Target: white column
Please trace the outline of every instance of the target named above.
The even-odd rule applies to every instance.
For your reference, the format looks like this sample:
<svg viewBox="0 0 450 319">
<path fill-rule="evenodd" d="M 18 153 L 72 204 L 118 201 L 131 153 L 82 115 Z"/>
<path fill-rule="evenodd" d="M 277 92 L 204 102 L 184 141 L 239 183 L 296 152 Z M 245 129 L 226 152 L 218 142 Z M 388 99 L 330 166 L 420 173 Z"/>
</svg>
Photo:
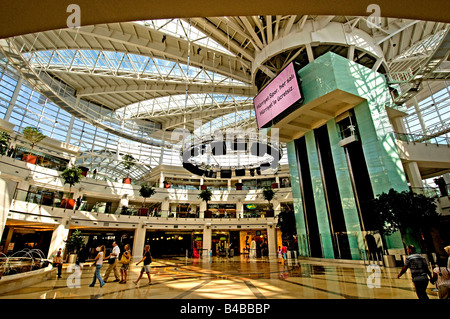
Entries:
<svg viewBox="0 0 450 319">
<path fill-rule="evenodd" d="M 277 216 L 281 211 L 281 206 L 280 202 L 276 199 L 273 199 L 272 202 L 273 207 L 274 211 L 274 216 Z"/>
<path fill-rule="evenodd" d="M 203 259 L 205 260 L 209 260 L 210 252 L 211 251 L 212 237 L 211 225 L 210 223 L 206 223 L 203 230 Z"/>
<path fill-rule="evenodd" d="M 277 258 L 276 236 L 276 225 L 273 223 L 270 222 L 268 223 L 267 232 L 268 248 L 269 258 Z"/>
<path fill-rule="evenodd" d="M 163 202 L 162 200 L 161 207 L 161 217 L 168 217 L 168 213 L 170 205 L 169 201 L 166 198 Z"/>
<path fill-rule="evenodd" d="M 163 184 L 164 180 L 164 175 L 162 171 L 160 173 L 159 187 L 162 188 L 164 188 L 164 182 Z"/>
<path fill-rule="evenodd" d="M 404 166 L 405 172 L 411 185 L 411 187 L 416 188 L 421 188 L 423 187 L 423 183 L 419 168 L 417 162 L 408 162 L 403 164 Z"/>
<path fill-rule="evenodd" d="M 70 222 L 68 218 L 63 218 L 61 222 L 61 224 L 56 225 L 53 231 L 50 245 L 48 253 L 47 258 L 51 259 L 54 254 L 55 256 L 60 247 L 61 248 L 62 248 L 64 253 L 65 245 L 65 241 L 67 240 L 69 232 L 70 224 Z"/>
<path fill-rule="evenodd" d="M 427 133 L 427 129 L 423 118 L 422 115 L 420 108 L 417 101 L 416 97 L 413 97 L 412 101 L 420 124 L 424 135 L 428 134 Z"/>
<path fill-rule="evenodd" d="M 9 121 L 11 115 L 14 107 L 23 82 L 23 77 L 20 77 L 17 82 L 16 86 L 10 101 L 9 104 L 7 111 L 4 118 L 5 121 Z"/>
<path fill-rule="evenodd" d="M 146 233 L 146 229 L 145 225 L 138 225 L 135 231 L 133 247 L 132 256 L 132 260 L 134 261 L 138 261 L 142 259 L 144 250 Z M 153 247 L 150 247 L 150 251 L 151 249 Z"/>
<path fill-rule="evenodd" d="M 243 215 L 244 209 L 242 201 L 238 201 L 236 204 L 236 218 L 243 218 Z"/>
<path fill-rule="evenodd" d="M 72 133 L 75 117 L 76 116 L 72 116 L 70 122 L 70 124 L 69 124 L 67 133 L 65 143 L 69 144 L 70 142 L 70 138 Z M 72 164 L 74 164 L 73 162 Z M 78 102 L 78 99 L 77 100 Z"/>
<path fill-rule="evenodd" d="M 6 222 L 9 211 L 11 204 L 11 197 L 10 190 L 6 181 L 1 178 L 0 179 L 0 240 L 1 238 L 6 225 Z"/>
<path fill-rule="evenodd" d="M 204 202 L 203 200 L 200 204 L 199 213 L 200 211 L 199 216 L 199 218 L 204 218 L 204 212 L 206 211 L 207 207 L 205 200 Z"/>
</svg>

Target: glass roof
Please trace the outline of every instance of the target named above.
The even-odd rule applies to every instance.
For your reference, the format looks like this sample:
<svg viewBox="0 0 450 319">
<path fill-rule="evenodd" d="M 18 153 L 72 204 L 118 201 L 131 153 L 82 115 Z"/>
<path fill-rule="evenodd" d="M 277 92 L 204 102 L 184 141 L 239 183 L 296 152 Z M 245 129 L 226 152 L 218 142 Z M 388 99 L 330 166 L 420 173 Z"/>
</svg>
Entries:
<svg viewBox="0 0 450 319">
<path fill-rule="evenodd" d="M 147 27 L 175 36 L 188 40 L 192 43 L 196 43 L 205 47 L 209 48 L 225 53 L 229 55 L 234 56 L 234 54 L 224 47 L 196 28 L 192 27 L 189 23 L 180 19 L 160 19 L 158 20 L 151 20 L 137 21 L 136 23 L 144 25 Z"/>
<path fill-rule="evenodd" d="M 248 86 L 248 84 L 217 73 L 193 66 L 177 62 L 146 56 L 120 52 L 93 50 L 47 50 L 45 51 L 37 51 L 24 54 L 25 58 L 32 64 L 39 67 L 48 68 L 56 68 L 66 70 L 72 72 L 84 72 L 92 74 L 99 74 L 107 71 L 114 75 L 124 78 L 143 79 L 149 79 L 169 81 L 187 81 L 191 83 L 205 84 L 212 83 L 224 85 L 244 86 Z"/>
<path fill-rule="evenodd" d="M 124 114 L 126 118 L 137 117 L 142 117 L 160 115 L 165 112 L 171 112 L 175 110 L 180 110 L 181 114 L 185 109 L 194 110 L 206 110 L 213 107 L 218 109 L 232 105 L 236 105 L 238 107 L 243 104 L 253 103 L 253 99 L 250 97 L 239 96 L 235 95 L 213 94 L 186 94 L 166 96 L 156 98 L 132 104 L 116 111 L 117 115 Z"/>
</svg>

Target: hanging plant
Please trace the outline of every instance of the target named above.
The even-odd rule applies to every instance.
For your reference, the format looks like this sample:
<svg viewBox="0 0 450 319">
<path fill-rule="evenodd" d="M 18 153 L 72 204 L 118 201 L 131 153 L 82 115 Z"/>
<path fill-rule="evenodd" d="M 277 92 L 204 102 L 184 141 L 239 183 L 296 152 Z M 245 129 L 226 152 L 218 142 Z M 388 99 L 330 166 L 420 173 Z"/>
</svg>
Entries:
<svg viewBox="0 0 450 319">
<path fill-rule="evenodd" d="M 146 184 L 142 184 L 140 189 L 139 192 L 142 197 L 144 197 L 143 207 L 145 207 L 145 202 L 146 198 L 149 198 L 155 194 L 155 189 L 150 186 Z"/>
</svg>

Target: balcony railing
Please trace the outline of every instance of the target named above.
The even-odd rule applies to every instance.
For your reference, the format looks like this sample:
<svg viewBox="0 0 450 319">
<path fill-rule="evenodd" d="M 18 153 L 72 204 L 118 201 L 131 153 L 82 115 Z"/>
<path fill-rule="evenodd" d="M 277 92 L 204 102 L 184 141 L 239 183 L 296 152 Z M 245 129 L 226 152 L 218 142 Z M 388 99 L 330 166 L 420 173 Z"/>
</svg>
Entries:
<svg viewBox="0 0 450 319">
<path fill-rule="evenodd" d="M 450 146 L 450 142 L 449 138 L 444 135 L 438 136 L 433 136 L 421 134 L 414 134 L 398 133 L 394 133 L 396 139 L 402 141 L 410 143 L 421 143 L 428 144 L 445 145 Z"/>
<path fill-rule="evenodd" d="M 53 192 L 49 190 L 45 191 L 29 191 L 20 189 L 16 189 L 13 199 L 19 201 L 31 203 L 41 206 L 60 208 L 98 213 L 135 216 L 171 218 L 201 218 L 224 219 L 247 218 L 263 218 L 276 216 L 283 210 L 266 211 L 261 209 L 257 210 L 238 212 L 234 210 L 209 209 L 209 213 L 196 211 L 178 211 L 162 210 L 160 206 L 152 207 L 119 207 L 113 212 L 106 202 L 91 202 L 83 201 L 78 208 L 75 200 L 65 198 L 62 192 L 57 191 Z"/>
</svg>

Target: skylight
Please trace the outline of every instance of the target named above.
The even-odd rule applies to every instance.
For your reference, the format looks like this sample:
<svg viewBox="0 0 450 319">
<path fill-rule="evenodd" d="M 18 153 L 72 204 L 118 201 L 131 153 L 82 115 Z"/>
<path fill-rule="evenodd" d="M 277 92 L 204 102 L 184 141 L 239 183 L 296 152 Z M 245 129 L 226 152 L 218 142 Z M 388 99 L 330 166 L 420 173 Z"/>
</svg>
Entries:
<svg viewBox="0 0 450 319">
<path fill-rule="evenodd" d="M 151 20 L 137 21 L 136 23 L 140 24 L 153 29 L 184 39 L 189 40 L 193 43 L 196 43 L 202 46 L 225 53 L 229 55 L 234 56 L 234 54 L 224 47 L 196 28 L 190 25 L 187 22 L 180 19 L 162 19 L 158 20 Z"/>
</svg>

